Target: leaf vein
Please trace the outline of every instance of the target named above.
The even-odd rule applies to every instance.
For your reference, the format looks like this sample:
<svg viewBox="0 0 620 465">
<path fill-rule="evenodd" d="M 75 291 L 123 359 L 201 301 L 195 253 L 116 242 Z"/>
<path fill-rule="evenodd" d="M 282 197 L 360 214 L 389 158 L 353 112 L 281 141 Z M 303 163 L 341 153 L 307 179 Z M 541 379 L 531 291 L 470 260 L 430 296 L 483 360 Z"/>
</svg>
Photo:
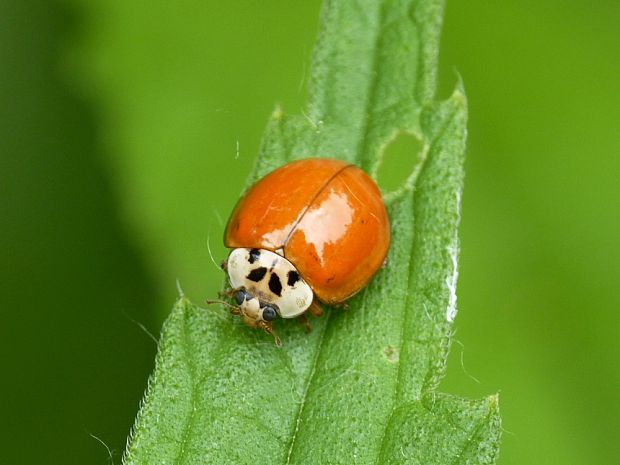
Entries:
<svg viewBox="0 0 620 465">
<path fill-rule="evenodd" d="M 195 424 L 196 418 L 196 399 L 197 385 L 200 381 L 196 381 L 196 371 L 193 360 L 193 352 L 190 347 L 188 337 L 187 306 L 183 304 L 182 315 L 183 322 L 182 325 L 182 332 L 180 336 L 182 349 L 184 354 L 183 358 L 186 362 L 186 365 L 190 380 L 191 389 L 190 398 L 191 409 L 182 434 L 179 452 L 175 460 L 176 464 L 180 465 L 184 463 L 186 458 L 187 446 L 191 439 Z"/>
<path fill-rule="evenodd" d="M 317 344 L 316 354 L 312 363 L 310 372 L 304 386 L 304 390 L 296 414 L 294 422 L 294 429 L 291 438 L 286 460 L 286 465 L 290 465 L 291 458 L 297 436 L 301 423 L 301 419 L 309 389 L 316 371 L 318 361 L 322 350 L 331 312 L 326 312 L 325 318 L 325 322 L 322 328 L 322 332 Z"/>
<path fill-rule="evenodd" d="M 390 422 L 400 403 L 400 385 L 402 381 L 402 368 L 406 358 L 402 356 L 404 343 L 406 339 L 407 328 L 409 327 L 410 309 L 410 295 L 408 292 L 407 295 L 404 307 L 404 314 L 403 323 L 400 334 L 400 344 L 401 356 L 398 362 L 398 367 L 396 377 L 396 382 L 394 386 L 393 399 L 392 407 L 383 431 L 378 450 L 375 463 L 379 465 L 382 461 L 382 453 L 384 449 L 385 442 L 389 428 Z M 411 280 L 413 260 L 409 261 L 406 289 L 408 290 Z M 415 226 L 413 229 L 413 238 L 412 243 L 415 239 Z M 412 212 L 412 223 L 415 221 Z M 413 195 L 413 190 L 410 195 Z"/>
<path fill-rule="evenodd" d="M 474 442 L 476 440 L 480 437 L 480 433 L 485 424 L 490 420 L 493 413 L 491 409 L 489 409 L 486 415 L 478 421 L 478 423 L 476 427 L 468 438 L 464 442 L 459 452 L 455 455 L 454 460 L 449 465 L 458 465 L 459 463 L 463 463 L 461 459 L 463 455 Z"/>
<path fill-rule="evenodd" d="M 372 113 L 374 109 L 375 105 L 376 96 L 379 73 L 375 71 L 379 61 L 380 45 L 383 38 L 383 23 L 385 14 L 382 7 L 379 7 L 379 23 L 378 32 L 375 38 L 373 46 L 371 64 L 371 77 L 370 75 L 367 91 L 367 102 L 365 106 L 366 110 L 361 127 L 360 139 L 357 150 L 357 158 L 364 169 L 369 172 L 369 155 L 366 153 L 369 136 L 369 130 L 373 117 Z"/>
</svg>

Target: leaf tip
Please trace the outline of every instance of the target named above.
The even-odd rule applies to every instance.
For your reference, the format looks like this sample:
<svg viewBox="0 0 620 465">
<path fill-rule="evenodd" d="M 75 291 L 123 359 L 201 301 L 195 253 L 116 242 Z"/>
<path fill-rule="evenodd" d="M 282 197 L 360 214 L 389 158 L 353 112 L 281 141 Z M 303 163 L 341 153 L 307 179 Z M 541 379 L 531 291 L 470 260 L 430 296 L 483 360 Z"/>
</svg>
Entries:
<svg viewBox="0 0 620 465">
<path fill-rule="evenodd" d="M 284 112 L 281 105 L 277 104 L 274 109 L 271 115 L 271 119 L 278 121 L 282 120 L 284 115 Z"/>
<path fill-rule="evenodd" d="M 466 108 L 467 104 L 467 98 L 465 92 L 464 83 L 461 74 L 455 71 L 456 77 L 456 83 L 450 99 L 456 103 Z"/>
<path fill-rule="evenodd" d="M 186 297 L 185 296 L 185 294 L 181 286 L 180 280 L 178 278 L 176 281 L 177 292 L 179 293 L 179 297 L 182 298 Z"/>
<path fill-rule="evenodd" d="M 184 311 L 188 309 L 193 306 L 193 305 L 189 298 L 187 297 L 183 294 L 181 294 L 175 303 L 173 310 L 177 310 Z"/>
</svg>

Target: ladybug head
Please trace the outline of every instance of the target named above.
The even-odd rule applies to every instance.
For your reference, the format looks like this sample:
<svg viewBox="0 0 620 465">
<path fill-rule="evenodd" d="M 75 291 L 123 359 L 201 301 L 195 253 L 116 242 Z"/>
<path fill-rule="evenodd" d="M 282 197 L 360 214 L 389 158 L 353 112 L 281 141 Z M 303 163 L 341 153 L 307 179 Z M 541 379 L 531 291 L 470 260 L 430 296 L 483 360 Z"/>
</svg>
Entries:
<svg viewBox="0 0 620 465">
<path fill-rule="evenodd" d="M 270 250 L 249 248 L 236 248 L 231 251 L 224 267 L 228 275 L 232 290 L 227 295 L 233 298 L 236 305 L 232 307 L 232 313 L 241 317 L 248 326 L 260 328 L 273 335 L 272 322 L 278 318 L 294 318 L 306 311 L 313 299 L 313 294 L 312 290 L 299 273 L 293 264 L 281 255 Z M 274 335 L 279 346 L 279 339 Z"/>
<path fill-rule="evenodd" d="M 249 292 L 246 288 L 242 287 L 233 291 L 230 295 L 234 298 L 236 305 L 231 305 L 226 303 L 231 309 L 231 314 L 240 316 L 246 325 L 256 328 L 261 328 L 266 332 L 274 336 L 275 342 L 279 348 L 282 344 L 278 336 L 274 333 L 271 322 L 278 317 L 277 307 L 271 303 L 263 302 Z M 216 301 L 207 301 L 211 303 Z"/>
<path fill-rule="evenodd" d="M 274 320 L 278 317 L 278 313 L 277 308 L 274 304 L 261 301 L 248 292 L 245 288 L 240 288 L 234 294 L 234 298 L 241 315 L 249 326 L 256 327 L 259 321 L 270 322 Z"/>
</svg>

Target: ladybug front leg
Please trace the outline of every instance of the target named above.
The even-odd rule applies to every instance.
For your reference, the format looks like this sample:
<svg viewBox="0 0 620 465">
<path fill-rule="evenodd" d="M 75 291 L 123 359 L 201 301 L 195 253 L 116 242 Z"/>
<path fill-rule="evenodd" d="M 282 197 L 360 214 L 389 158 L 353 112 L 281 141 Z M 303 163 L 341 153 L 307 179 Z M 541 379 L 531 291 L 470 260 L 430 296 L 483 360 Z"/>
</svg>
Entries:
<svg viewBox="0 0 620 465">
<path fill-rule="evenodd" d="M 312 331 L 312 327 L 310 323 L 309 319 L 306 314 L 302 314 L 298 316 L 298 320 L 301 325 L 305 328 L 308 333 Z"/>
<path fill-rule="evenodd" d="M 281 348 L 282 347 L 282 343 L 280 339 L 274 331 L 271 325 L 265 321 L 261 320 L 259 320 L 256 324 L 256 326 L 262 329 L 267 333 L 273 336 L 274 337 L 274 341 L 277 347 Z"/>
<path fill-rule="evenodd" d="M 324 313 L 322 306 L 318 303 L 317 299 L 313 300 L 308 310 L 313 316 L 318 317 L 322 316 Z"/>
<path fill-rule="evenodd" d="M 308 308 L 308 312 L 315 317 L 321 317 L 324 313 L 323 309 L 317 300 L 313 300 L 311 304 Z M 299 315 L 298 320 L 306 329 L 307 333 L 312 331 L 312 327 L 309 320 L 308 316 L 304 313 L 304 314 Z"/>
</svg>

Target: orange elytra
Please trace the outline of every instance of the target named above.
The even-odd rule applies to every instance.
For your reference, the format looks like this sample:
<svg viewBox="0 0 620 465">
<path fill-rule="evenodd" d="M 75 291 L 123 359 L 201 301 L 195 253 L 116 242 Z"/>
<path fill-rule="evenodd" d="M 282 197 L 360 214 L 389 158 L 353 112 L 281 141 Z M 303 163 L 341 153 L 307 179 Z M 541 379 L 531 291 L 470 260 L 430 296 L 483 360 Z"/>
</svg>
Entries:
<svg viewBox="0 0 620 465">
<path fill-rule="evenodd" d="M 230 295 L 234 297 L 238 306 L 233 313 L 241 315 L 246 323 L 272 333 L 271 321 L 277 317 L 292 318 L 300 315 L 310 308 L 315 296 L 321 302 L 331 305 L 343 303 L 366 286 L 385 261 L 390 243 L 390 223 L 381 193 L 373 179 L 357 166 L 340 160 L 320 158 L 312 158 L 292 162 L 272 171 L 251 187 L 235 206 L 227 225 L 224 241 L 226 246 L 233 249 L 225 265 L 232 287 Z"/>
</svg>

